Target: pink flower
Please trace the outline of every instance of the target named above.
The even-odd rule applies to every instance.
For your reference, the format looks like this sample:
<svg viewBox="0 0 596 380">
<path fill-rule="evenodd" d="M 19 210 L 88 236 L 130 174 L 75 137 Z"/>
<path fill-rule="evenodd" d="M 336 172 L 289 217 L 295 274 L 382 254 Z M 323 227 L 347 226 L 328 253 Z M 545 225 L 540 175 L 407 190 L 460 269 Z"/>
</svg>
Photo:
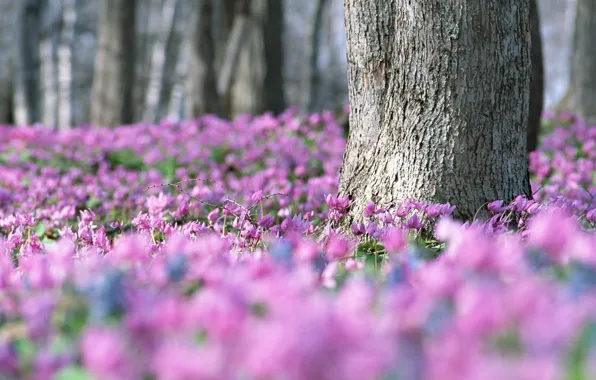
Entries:
<svg viewBox="0 0 596 380">
<path fill-rule="evenodd" d="M 337 234 L 333 233 L 329 238 L 327 245 L 327 257 L 331 260 L 339 260 L 343 258 L 349 254 L 352 248 L 351 244 L 346 239 L 342 237 Z"/>
<path fill-rule="evenodd" d="M 209 346 L 198 347 L 174 342 L 166 342 L 156 351 L 151 364 L 154 371 L 158 379 L 179 380 L 195 379 L 198 380 L 214 380 L 226 378 L 224 375 L 225 365 L 224 357 L 216 348 Z"/>
<path fill-rule="evenodd" d="M 133 378 L 135 373 L 130 354 L 132 351 L 126 344 L 125 336 L 120 331 L 113 329 L 105 329 L 93 328 L 85 331 L 81 340 L 81 349 L 82 359 L 85 367 L 102 379 L 116 379 Z"/>
<path fill-rule="evenodd" d="M 374 202 L 370 201 L 369 201 L 365 207 L 364 210 L 364 215 L 367 219 L 368 218 L 372 215 L 374 215 L 376 211 L 376 207 Z"/>
<path fill-rule="evenodd" d="M 423 227 L 425 225 L 424 224 L 419 218 L 417 213 L 410 217 L 406 223 L 406 227 L 409 229 L 415 229 L 417 230 Z"/>
<path fill-rule="evenodd" d="M 391 227 L 385 234 L 382 239 L 383 245 L 388 254 L 395 254 L 401 252 L 405 248 L 407 244 L 407 240 L 406 231 L 400 228 L 396 227 Z"/>
</svg>

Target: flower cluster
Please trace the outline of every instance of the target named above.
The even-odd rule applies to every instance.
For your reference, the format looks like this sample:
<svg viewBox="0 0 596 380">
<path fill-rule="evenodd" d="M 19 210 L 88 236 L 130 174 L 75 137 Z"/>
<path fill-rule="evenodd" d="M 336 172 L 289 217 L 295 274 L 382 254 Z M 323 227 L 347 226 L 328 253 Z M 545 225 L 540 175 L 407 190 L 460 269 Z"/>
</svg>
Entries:
<svg viewBox="0 0 596 380">
<path fill-rule="evenodd" d="M 346 232 L 334 229 L 348 212 L 350 200 L 335 193 L 345 140 L 329 112 L 300 120 L 290 111 L 276 118 L 269 115 L 226 122 L 210 116 L 174 124 L 126 126 L 107 131 L 82 129 L 50 133 L 37 127 L 0 128 L 0 372 L 3 378 L 200 379 L 526 379 L 593 378 L 596 374 L 596 264 L 595 203 L 584 194 L 596 192 L 595 153 L 589 149 L 596 139 L 595 129 L 576 122 L 568 128 L 557 128 L 544 138 L 542 148 L 530 156 L 536 199 L 519 197 L 508 203 L 498 200 L 486 204 L 489 219 L 462 224 L 450 218 L 455 206 L 406 200 L 396 205 L 367 204 L 363 217 Z M 436 241 L 423 241 L 414 233 L 429 224 L 436 224 Z"/>
</svg>

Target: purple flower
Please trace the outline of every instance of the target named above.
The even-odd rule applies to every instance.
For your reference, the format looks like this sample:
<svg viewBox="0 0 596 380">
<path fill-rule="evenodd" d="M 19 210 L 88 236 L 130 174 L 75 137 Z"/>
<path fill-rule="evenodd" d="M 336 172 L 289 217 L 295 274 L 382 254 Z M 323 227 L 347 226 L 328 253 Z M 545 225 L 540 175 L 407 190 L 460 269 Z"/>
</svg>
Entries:
<svg viewBox="0 0 596 380">
<path fill-rule="evenodd" d="M 376 207 L 374 202 L 370 201 L 369 201 L 365 207 L 364 210 L 364 214 L 365 218 L 368 218 L 376 213 Z"/>
<path fill-rule="evenodd" d="M 268 214 L 258 220 L 258 225 L 263 228 L 265 229 L 269 229 L 274 223 L 275 222 L 275 218 L 272 216 Z"/>
<path fill-rule="evenodd" d="M 391 227 L 385 234 L 382 239 L 382 242 L 385 249 L 389 254 L 395 254 L 401 252 L 405 248 L 407 244 L 407 240 L 406 231 L 400 228 L 396 227 Z"/>
<path fill-rule="evenodd" d="M 415 229 L 417 230 L 423 227 L 425 225 L 424 224 L 419 218 L 417 212 L 410 217 L 406 223 L 406 227 L 409 229 Z"/>
</svg>

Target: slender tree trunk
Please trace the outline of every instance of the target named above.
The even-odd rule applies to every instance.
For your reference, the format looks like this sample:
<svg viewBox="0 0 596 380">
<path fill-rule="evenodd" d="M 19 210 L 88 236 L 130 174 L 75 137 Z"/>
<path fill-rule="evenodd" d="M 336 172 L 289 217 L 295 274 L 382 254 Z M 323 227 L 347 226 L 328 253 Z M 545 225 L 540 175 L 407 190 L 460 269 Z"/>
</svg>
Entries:
<svg viewBox="0 0 596 380">
<path fill-rule="evenodd" d="M 189 68 L 187 82 L 187 95 L 186 116 L 190 118 L 199 116 L 208 113 L 224 116 L 224 112 L 216 86 L 216 76 L 214 68 L 215 52 L 212 27 L 214 4 L 213 0 L 198 0 L 192 10 L 192 15 L 188 29 L 187 43 Z"/>
<path fill-rule="evenodd" d="M 282 1 L 276 0 L 267 0 L 267 7 L 265 15 L 265 20 L 263 20 L 265 65 L 266 65 L 264 83 L 264 111 L 270 111 L 276 114 L 282 113 L 286 107 L 284 84 L 283 77 L 284 57 L 283 40 L 284 18 L 284 5 Z"/>
<path fill-rule="evenodd" d="M 282 45 L 283 21 L 283 6 L 279 0 L 253 0 L 251 6 L 251 27 L 246 39 L 246 43 L 240 54 L 238 69 L 235 75 L 233 86 L 231 90 L 231 116 L 246 113 L 254 115 L 267 111 L 278 113 L 283 111 L 285 107 L 285 95 L 283 85 L 283 49 Z"/>
<path fill-rule="evenodd" d="M 93 124 L 101 126 L 113 126 L 133 122 L 133 90 L 135 67 L 135 23 L 136 17 L 135 10 L 136 0 L 102 0 L 100 4 L 98 38 L 99 42 L 95 66 L 91 120 Z"/>
<path fill-rule="evenodd" d="M 58 94 L 59 98 L 58 121 L 58 129 L 68 129 L 73 127 L 73 100 L 72 96 L 73 78 L 73 58 L 72 49 L 74 41 L 76 18 L 75 0 L 63 0 L 63 18 L 61 38 L 58 50 Z"/>
<path fill-rule="evenodd" d="M 596 3 L 592 0 L 577 0 L 576 5 L 575 27 L 573 43 L 573 50 L 571 54 L 570 71 L 570 92 L 568 102 L 569 109 L 585 119 L 588 123 L 592 124 L 596 123 L 596 43 L 593 41 L 596 36 Z"/>
<path fill-rule="evenodd" d="M 226 49 L 224 58 L 217 82 L 217 92 L 226 106 L 225 107 L 229 111 L 231 99 L 230 98 L 230 92 L 234 77 L 238 70 L 242 49 L 246 50 L 245 46 L 248 42 L 252 32 L 251 27 L 250 11 L 251 5 L 251 0 L 241 0 L 238 4 L 237 11 L 236 11 L 232 28 L 229 34 L 229 38 L 226 45 Z"/>
<path fill-rule="evenodd" d="M 13 112 L 12 92 L 13 82 L 13 69 L 14 57 L 12 45 L 14 44 L 13 37 L 15 28 L 19 5 L 10 0 L 1 0 L 0 3 L 0 124 L 10 124 L 14 123 Z"/>
<path fill-rule="evenodd" d="M 61 24 L 62 13 L 62 7 L 60 3 L 49 0 L 44 1 L 39 48 L 40 56 L 40 73 L 41 77 L 40 86 L 40 94 L 42 110 L 41 115 L 41 122 L 48 127 L 54 127 L 58 125 L 58 67 L 59 28 Z"/>
<path fill-rule="evenodd" d="M 19 22 L 17 30 L 17 41 L 15 45 L 17 50 L 17 56 L 15 62 L 14 71 L 15 75 L 14 90 L 15 122 L 18 124 L 31 124 L 40 120 L 39 103 L 39 56 L 38 52 L 39 40 L 39 27 L 41 19 L 41 11 L 42 3 L 38 0 L 24 0 L 21 4 L 20 14 L 18 18 Z"/>
<path fill-rule="evenodd" d="M 530 90 L 530 41 L 529 0 L 453 0 L 449 1 L 421 0 L 414 2 L 403 0 L 345 0 L 345 9 L 350 107 L 350 130 L 340 177 L 340 192 L 353 200 L 352 217 L 361 219 L 364 205 L 370 200 L 383 204 L 392 204 L 408 198 L 431 202 L 449 202 L 457 206 L 455 217 L 470 220 L 486 202 L 499 199 L 508 201 L 520 194 L 530 194 L 526 145 Z"/>
<path fill-rule="evenodd" d="M 543 65 L 542 42 L 540 27 L 540 20 L 539 11 L 536 0 L 530 0 L 530 9 L 529 13 L 531 32 L 531 51 L 532 69 L 530 105 L 527 140 L 527 149 L 529 153 L 537 149 L 541 123 L 541 118 L 544 101 L 544 70 Z"/>
<path fill-rule="evenodd" d="M 213 24 L 215 47 L 215 68 L 222 68 L 227 52 L 227 46 L 230 34 L 232 30 L 237 8 L 237 0 L 219 0 L 214 2 L 214 12 L 213 16 L 214 20 Z M 239 6 L 243 5 L 245 0 L 241 1 Z"/>
<path fill-rule="evenodd" d="M 161 12 L 162 18 L 161 23 L 161 29 L 152 50 L 151 63 L 149 73 L 149 85 L 146 94 L 144 120 L 154 123 L 156 122 L 160 114 L 161 96 L 163 85 L 165 64 L 166 60 L 166 52 L 167 42 L 172 34 L 176 6 L 179 0 L 165 0 Z"/>
<path fill-rule="evenodd" d="M 305 68 L 303 77 L 304 83 L 302 90 L 302 105 L 301 107 L 304 112 L 314 112 L 317 101 L 317 97 L 320 75 L 318 67 L 318 63 L 321 41 L 321 37 L 323 26 L 323 16 L 328 0 L 316 0 L 315 14 L 313 20 L 310 26 L 310 31 L 305 49 L 308 63 L 303 66 Z"/>
</svg>

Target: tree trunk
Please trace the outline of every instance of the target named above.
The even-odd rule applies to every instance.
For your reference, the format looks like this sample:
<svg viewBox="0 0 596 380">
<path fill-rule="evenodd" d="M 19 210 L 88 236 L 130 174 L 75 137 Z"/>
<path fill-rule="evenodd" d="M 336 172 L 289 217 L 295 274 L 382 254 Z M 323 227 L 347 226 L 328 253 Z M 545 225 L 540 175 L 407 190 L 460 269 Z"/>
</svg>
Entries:
<svg viewBox="0 0 596 380">
<path fill-rule="evenodd" d="M 40 58 L 40 94 L 42 111 L 41 114 L 41 121 L 44 126 L 49 127 L 54 127 L 58 125 L 58 73 L 58 47 L 60 39 L 60 34 L 59 30 L 62 18 L 62 5 L 58 2 L 48 0 L 44 1 L 42 22 L 40 28 L 40 40 L 39 44 Z"/>
<path fill-rule="evenodd" d="M 575 27 L 573 43 L 573 50 L 571 54 L 570 71 L 570 93 L 569 106 L 570 110 L 582 117 L 590 124 L 596 123 L 596 49 L 596 45 L 593 38 L 596 36 L 596 3 L 592 0 L 577 0 L 576 6 Z"/>
<path fill-rule="evenodd" d="M 285 95 L 283 87 L 283 50 L 282 43 L 283 21 L 283 6 L 279 0 L 253 0 L 251 6 L 251 27 L 246 39 L 246 43 L 240 54 L 238 69 L 235 74 L 234 81 L 231 91 L 231 112 L 232 116 L 245 113 L 254 115 L 267 111 L 278 113 L 283 111 L 285 107 Z"/>
<path fill-rule="evenodd" d="M 12 92 L 13 80 L 13 71 L 14 55 L 12 49 L 14 28 L 16 27 L 17 11 L 20 5 L 15 3 L 11 0 L 2 0 L 0 3 L 0 124 L 10 124 L 14 123 L 13 112 Z"/>
<path fill-rule="evenodd" d="M 151 64 L 149 72 L 149 85 L 146 92 L 145 105 L 144 120 L 153 123 L 157 122 L 161 111 L 162 100 L 161 98 L 164 79 L 164 72 L 166 60 L 166 50 L 167 44 L 173 29 L 175 12 L 178 0 L 165 0 L 160 13 L 162 15 L 161 22 L 161 28 L 156 41 L 153 46 L 151 58 Z"/>
<path fill-rule="evenodd" d="M 42 5 L 40 0 L 24 0 L 21 5 L 20 14 L 18 18 L 19 22 L 17 31 L 16 54 L 16 58 L 14 68 L 15 79 L 14 86 L 14 108 L 15 122 L 18 124 L 31 124 L 40 121 L 39 102 L 39 27 L 41 19 L 41 11 Z"/>
<path fill-rule="evenodd" d="M 239 61 L 241 53 L 251 33 L 251 27 L 250 12 L 251 0 L 241 0 L 238 4 L 237 11 L 235 15 L 233 25 L 226 46 L 225 55 L 217 81 L 217 92 L 225 104 L 229 111 L 231 101 L 230 96 L 230 91 L 233 80 L 238 68 Z"/>
<path fill-rule="evenodd" d="M 264 83 L 264 111 L 270 111 L 276 114 L 282 113 L 286 107 L 284 84 L 283 78 L 284 56 L 283 42 L 284 10 L 284 5 L 282 1 L 276 0 L 268 0 L 265 15 L 265 19 L 263 20 L 265 65 L 266 65 Z"/>
<path fill-rule="evenodd" d="M 192 15 L 188 29 L 187 44 L 188 59 L 189 65 L 187 81 L 187 95 L 186 116 L 189 118 L 196 117 L 208 113 L 224 116 L 223 108 L 216 87 L 216 76 L 214 68 L 215 52 L 212 23 L 213 17 L 213 0 L 200 0 L 195 3 L 192 10 Z"/>
<path fill-rule="evenodd" d="M 133 90 L 135 67 L 135 22 L 136 18 L 135 9 L 136 0 L 101 0 L 99 13 L 98 44 L 93 85 L 93 94 L 91 120 L 93 124 L 101 126 L 113 126 L 122 124 L 133 123 Z"/>
<path fill-rule="evenodd" d="M 61 37 L 58 52 L 58 94 L 59 98 L 58 121 L 58 129 L 68 129 L 73 127 L 73 99 L 72 95 L 73 83 L 73 57 L 72 50 L 74 42 L 76 18 L 75 0 L 63 0 L 63 12 L 62 17 L 63 19 Z"/>
<path fill-rule="evenodd" d="M 345 0 L 345 9 L 350 107 L 350 130 L 340 177 L 340 192 L 353 200 L 352 218 L 361 219 L 364 206 L 369 200 L 383 204 L 393 204 L 405 199 L 444 203 L 449 202 L 457 206 L 455 216 L 469 221 L 486 202 L 499 199 L 508 201 L 520 194 L 530 195 L 526 143 L 530 89 L 530 43 L 529 0 L 453 0 L 449 1 L 421 0 L 414 2 L 403 0 Z"/>
<path fill-rule="evenodd" d="M 318 67 L 318 61 L 320 49 L 323 23 L 323 16 L 328 0 L 316 0 L 315 15 L 311 24 L 307 43 L 305 47 L 308 62 L 304 66 L 304 85 L 302 89 L 302 107 L 302 111 L 311 113 L 315 111 L 315 107 L 317 103 L 317 95 L 320 75 Z"/>
<path fill-rule="evenodd" d="M 529 153 L 537 149 L 541 124 L 541 118 L 544 101 L 544 71 L 543 64 L 542 43 L 540 27 L 540 20 L 539 11 L 536 0 L 530 0 L 530 8 L 529 12 L 531 33 L 531 58 L 532 62 L 530 104 L 527 140 L 527 149 Z"/>
</svg>

